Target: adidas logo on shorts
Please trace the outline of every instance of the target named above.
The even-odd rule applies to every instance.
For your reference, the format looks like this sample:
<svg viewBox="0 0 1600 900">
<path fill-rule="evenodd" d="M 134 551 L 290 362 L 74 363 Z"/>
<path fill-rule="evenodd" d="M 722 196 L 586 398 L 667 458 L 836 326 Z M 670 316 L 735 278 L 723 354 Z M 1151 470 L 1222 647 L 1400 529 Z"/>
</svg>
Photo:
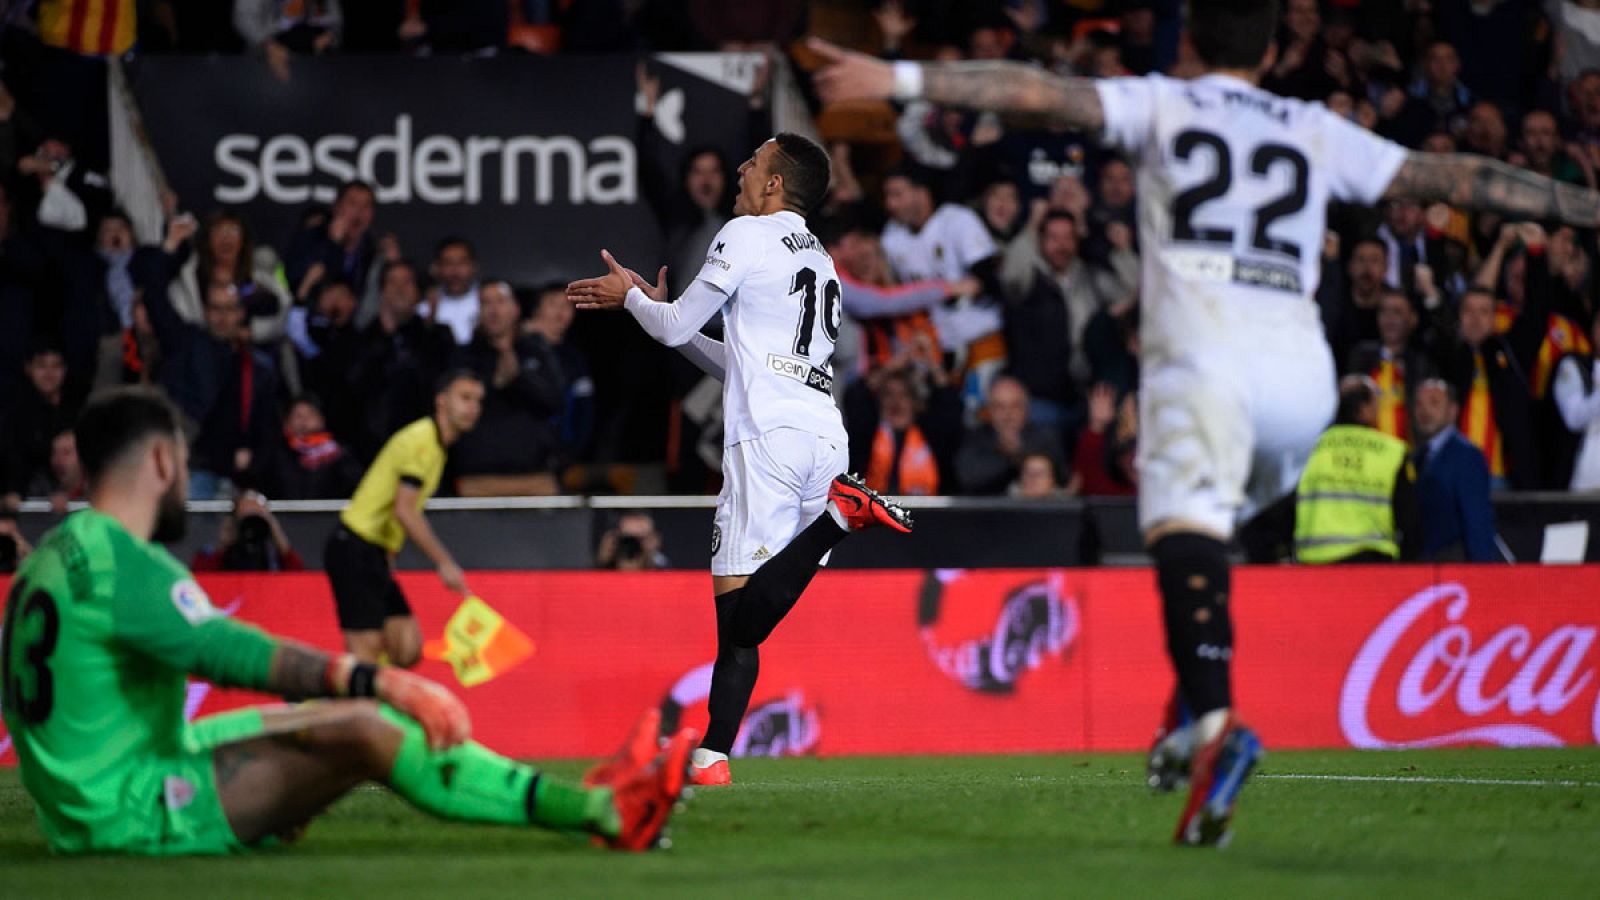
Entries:
<svg viewBox="0 0 1600 900">
<path fill-rule="evenodd" d="M 772 555 L 770 551 L 763 545 L 756 552 L 752 554 L 752 561 L 763 561 L 769 559 Z"/>
</svg>

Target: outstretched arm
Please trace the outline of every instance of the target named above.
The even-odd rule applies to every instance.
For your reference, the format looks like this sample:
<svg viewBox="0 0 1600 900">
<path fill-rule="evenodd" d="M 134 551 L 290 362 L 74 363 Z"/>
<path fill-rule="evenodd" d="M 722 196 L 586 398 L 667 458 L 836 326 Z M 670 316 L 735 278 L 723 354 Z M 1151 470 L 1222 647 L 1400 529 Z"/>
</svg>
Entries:
<svg viewBox="0 0 1600 900">
<path fill-rule="evenodd" d="M 1424 204 L 1438 201 L 1462 208 L 1494 212 L 1514 219 L 1553 220 L 1580 227 L 1600 226 L 1600 193 L 1553 180 L 1487 157 L 1471 154 L 1442 154 L 1411 152 L 1384 194 L 1385 199 L 1410 198 Z"/>
<path fill-rule="evenodd" d="M 1085 130 L 1099 130 L 1105 122 L 1099 94 L 1090 79 L 1060 77 L 1033 66 L 1014 62 L 890 63 L 838 47 L 821 39 L 811 39 L 807 45 L 828 64 L 814 76 L 817 89 L 825 102 L 867 99 L 926 99 L 938 105 L 994 111 L 1014 121 L 1035 124 L 1062 125 Z"/>
</svg>

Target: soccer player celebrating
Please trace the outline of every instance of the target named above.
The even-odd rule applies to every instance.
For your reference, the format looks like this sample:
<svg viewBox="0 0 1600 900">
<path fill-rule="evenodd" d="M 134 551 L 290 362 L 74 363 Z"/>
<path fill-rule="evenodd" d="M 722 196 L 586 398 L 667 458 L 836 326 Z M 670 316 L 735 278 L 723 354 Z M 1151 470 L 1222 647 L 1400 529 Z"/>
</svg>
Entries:
<svg viewBox="0 0 1600 900">
<path fill-rule="evenodd" d="M 421 656 L 422 640 L 419 626 L 392 572 L 392 562 L 408 536 L 435 565 L 446 588 L 461 595 L 468 591 L 462 571 L 428 524 L 422 508 L 437 489 L 445 466 L 447 449 L 478 423 L 485 389 L 477 375 L 465 369 L 447 372 L 437 386 L 434 414 L 405 426 L 386 442 L 361 481 L 325 545 L 324 560 L 347 650 L 362 662 L 374 663 L 383 660 L 402 667 L 414 666 Z"/>
<path fill-rule="evenodd" d="M 184 530 L 188 455 L 174 408 L 157 392 L 124 387 L 91 399 L 75 430 L 92 508 L 75 513 L 50 533 L 19 570 L 8 598 L 0 658 L 4 721 L 15 743 L 23 781 L 52 850 L 64 853 L 107 852 L 164 855 L 234 852 L 297 831 L 336 799 L 364 780 L 385 783 L 415 806 L 441 818 L 591 832 L 612 848 L 638 850 L 654 846 L 685 780 L 694 732 L 679 732 L 659 754 L 641 759 L 642 740 L 590 774 L 591 788 L 565 783 L 471 743 L 468 711 L 447 688 L 401 669 L 330 655 L 220 615 L 186 569 L 155 541 L 177 540 Z M 185 723 L 185 676 L 296 698 L 332 698 L 317 705 L 250 707 Z"/>
<path fill-rule="evenodd" d="M 878 524 L 909 533 L 910 515 L 844 472 L 848 459 L 846 432 L 832 397 L 831 359 L 839 332 L 841 287 L 832 260 L 806 226 L 805 215 L 822 203 L 830 181 L 830 158 L 820 146 L 798 135 L 783 133 L 762 144 L 740 168 L 735 216 L 713 240 L 697 278 L 675 302 L 665 302 L 665 268 L 653 287 L 602 251 L 608 274 L 570 284 L 567 293 L 580 309 L 627 309 L 654 339 L 677 348 L 724 384 L 724 482 L 714 518 L 711 561 L 718 641 L 709 700 L 710 721 L 701 747 L 693 754 L 692 782 L 710 785 L 731 783 L 728 759 L 759 673 L 758 648 L 793 606 L 833 547 L 852 531 Z M 718 310 L 724 310 L 725 344 L 699 335 L 699 330 Z"/>
<path fill-rule="evenodd" d="M 1230 678 L 1233 643 L 1226 544 L 1242 511 L 1287 493 L 1334 408 L 1334 367 L 1313 300 L 1329 199 L 1369 204 L 1398 197 L 1494 211 L 1509 218 L 1558 219 L 1578 226 L 1600 225 L 1600 196 L 1481 156 L 1414 153 L 1365 131 L 1318 105 L 1277 97 L 1257 87 L 1258 76 L 1272 61 L 1278 0 L 1208 0 L 1189 4 L 1189 36 L 1207 74 L 1189 82 L 1156 75 L 1099 80 L 1066 77 L 1014 62 L 887 63 L 815 40 L 810 45 L 829 64 L 816 78 L 823 99 L 922 98 L 939 105 L 996 111 L 1015 117 L 1095 132 L 1137 161 L 1143 297 L 1139 518 L 1156 570 L 1179 697 L 1197 719 L 1152 753 L 1152 783 L 1173 785 L 1178 766 L 1191 776 L 1191 793 L 1175 832 L 1182 844 L 1220 844 L 1228 838 L 1235 797 L 1262 750 L 1258 739 L 1234 714 Z"/>
</svg>

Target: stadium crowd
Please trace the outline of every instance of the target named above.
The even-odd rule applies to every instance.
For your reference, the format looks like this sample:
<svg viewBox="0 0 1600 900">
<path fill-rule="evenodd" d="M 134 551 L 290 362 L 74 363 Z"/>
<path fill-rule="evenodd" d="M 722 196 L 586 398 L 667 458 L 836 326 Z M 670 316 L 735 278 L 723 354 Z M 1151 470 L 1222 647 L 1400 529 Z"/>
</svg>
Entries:
<svg viewBox="0 0 1600 900">
<path fill-rule="evenodd" d="M 6 30 L 0 99 L 0 388 L 4 397 L 3 493 L 64 503 L 83 491 L 68 423 L 94 386 L 142 381 L 164 386 L 189 420 L 197 498 L 249 487 L 275 498 L 345 497 L 386 437 L 430 409 L 433 379 L 451 367 L 476 370 L 489 388 L 482 423 L 453 450 L 445 490 L 480 495 L 628 489 L 594 480 L 606 462 L 662 463 L 674 491 L 714 489 L 720 414 L 692 367 L 653 345 L 579 340 L 561 285 L 509 285 L 480 270 L 471 235 L 441 235 L 432 247 L 403 246 L 383 229 L 384 210 L 368 185 L 348 183 L 330 207 L 307 210 L 295 234 L 260 234 L 236 211 L 186 208 L 194 198 L 167 197 L 164 241 L 141 247 L 107 189 L 103 132 L 62 116 L 72 77 L 41 83 L 37 73 L 127 52 L 249 52 L 278 68 L 296 54 L 368 52 L 422 54 L 789 48 L 818 18 L 806 3 L 416 0 L 341 5 L 337 0 L 237 0 L 231 4 L 177 0 L 42 0 Z M 1133 169 L 1085 133 L 1011 125 L 918 102 L 895 110 L 898 146 L 887 156 L 836 140 L 830 206 L 809 224 L 833 255 L 844 284 L 835 384 L 851 436 L 852 466 L 890 495 L 1120 495 L 1136 491 L 1139 246 Z M 1496 490 L 1600 490 L 1597 235 L 1398 201 L 1380 209 L 1331 209 L 1318 303 L 1340 374 L 1369 374 L 1381 389 L 1380 428 L 1423 451 L 1445 422 L 1418 422 L 1417 387 L 1436 377 L 1450 385 L 1457 429 L 1486 456 Z M 1595 187 L 1600 145 L 1600 0 L 1288 0 L 1267 89 L 1327 106 L 1408 148 L 1483 153 L 1571 183 Z M 895 58 L 1027 59 L 1060 72 L 1105 76 L 1189 71 L 1179 0 L 908 0 L 877 5 L 837 3 L 867 28 L 835 37 Z M 655 83 L 640 69 L 641 182 L 664 235 L 661 264 L 687 274 L 731 211 L 734 162 L 710 151 L 672 162 L 652 144 Z M 126 42 L 102 27 L 96 45 L 55 21 L 83 4 L 127 10 Z M 643 404 L 616 371 L 672 372 L 663 402 Z M 756 96 L 750 131 L 770 131 Z"/>
</svg>

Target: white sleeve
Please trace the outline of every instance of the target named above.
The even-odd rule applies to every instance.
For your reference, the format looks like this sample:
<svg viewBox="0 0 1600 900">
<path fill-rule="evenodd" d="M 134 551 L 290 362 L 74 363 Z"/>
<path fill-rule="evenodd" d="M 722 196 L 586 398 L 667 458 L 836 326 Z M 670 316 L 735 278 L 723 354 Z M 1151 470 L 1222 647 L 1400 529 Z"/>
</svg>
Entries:
<svg viewBox="0 0 1600 900">
<path fill-rule="evenodd" d="M 958 220 L 958 226 L 954 234 L 955 249 L 963 269 L 970 269 L 973 265 L 998 253 L 998 248 L 980 217 L 969 209 L 962 207 L 963 214 Z"/>
<path fill-rule="evenodd" d="M 1564 423 L 1571 432 L 1579 432 L 1587 428 L 1590 422 L 1600 416 L 1600 387 L 1585 396 L 1578 360 L 1569 356 L 1559 364 L 1552 386 L 1552 392 Z"/>
<path fill-rule="evenodd" d="M 699 330 L 726 302 L 727 297 L 719 288 L 701 279 L 696 279 L 673 304 L 653 301 L 635 286 L 625 297 L 625 307 L 652 338 L 670 347 L 677 347 L 688 342 Z"/>
<path fill-rule="evenodd" d="M 719 381 L 725 381 L 726 373 L 726 347 L 724 343 L 697 332 L 690 337 L 689 341 L 676 348 L 681 355 L 699 368 L 706 374 Z"/>
<path fill-rule="evenodd" d="M 1313 163 L 1326 171 L 1333 199 L 1365 205 L 1377 204 L 1387 190 L 1406 159 L 1408 152 L 1403 146 L 1378 136 L 1343 118 L 1324 109 L 1321 117 L 1326 138 L 1323 158 Z"/>
<path fill-rule="evenodd" d="M 1154 131 L 1156 82 L 1148 77 L 1118 77 L 1094 81 L 1103 112 L 1104 126 L 1101 138 L 1104 143 L 1136 154 L 1142 151 L 1144 145 Z"/>
<path fill-rule="evenodd" d="M 743 282 L 762 262 L 768 242 L 764 240 L 764 229 L 755 217 L 737 217 L 726 223 L 713 239 L 697 278 L 716 287 L 727 297 L 731 297 Z"/>
</svg>

